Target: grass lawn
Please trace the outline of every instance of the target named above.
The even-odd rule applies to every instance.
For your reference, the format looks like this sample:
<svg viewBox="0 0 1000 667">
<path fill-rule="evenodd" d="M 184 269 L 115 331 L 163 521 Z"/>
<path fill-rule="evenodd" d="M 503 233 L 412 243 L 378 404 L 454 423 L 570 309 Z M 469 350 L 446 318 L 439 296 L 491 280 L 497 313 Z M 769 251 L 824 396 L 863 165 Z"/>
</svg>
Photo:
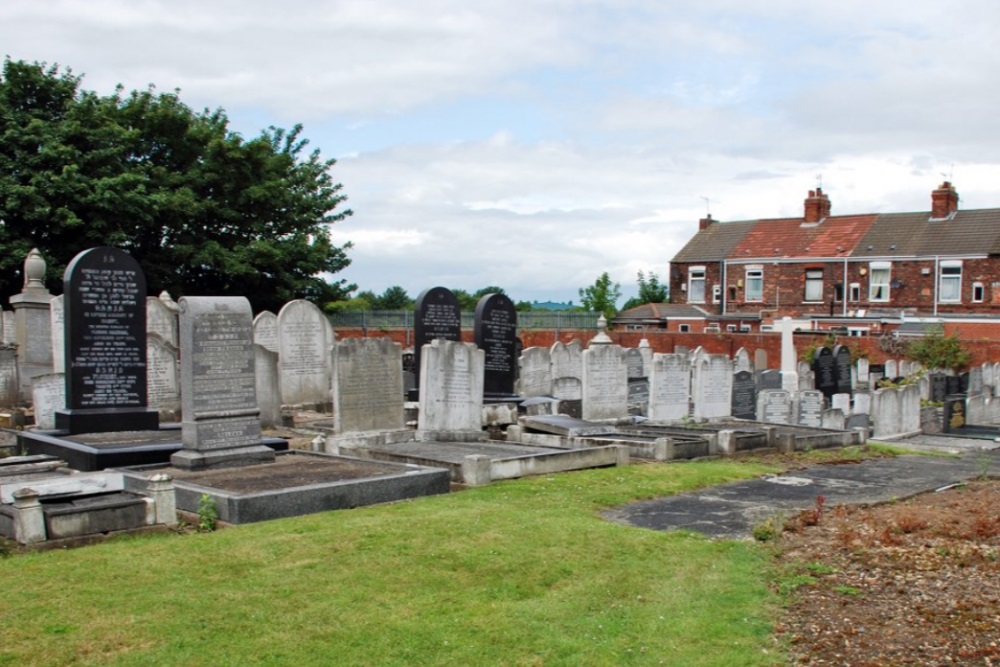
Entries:
<svg viewBox="0 0 1000 667">
<path fill-rule="evenodd" d="M 0 665 L 460 665 L 641 665 L 724 666 L 781 664 L 783 656 L 770 637 L 778 599 L 766 586 L 773 569 L 766 549 L 751 542 L 712 541 L 693 534 L 655 532 L 602 521 L 598 511 L 623 503 L 759 475 L 775 468 L 756 462 L 706 461 L 675 464 L 644 464 L 504 482 L 443 496 L 236 527 L 209 534 L 146 536 L 72 550 L 31 554 L 0 560 Z"/>
</svg>

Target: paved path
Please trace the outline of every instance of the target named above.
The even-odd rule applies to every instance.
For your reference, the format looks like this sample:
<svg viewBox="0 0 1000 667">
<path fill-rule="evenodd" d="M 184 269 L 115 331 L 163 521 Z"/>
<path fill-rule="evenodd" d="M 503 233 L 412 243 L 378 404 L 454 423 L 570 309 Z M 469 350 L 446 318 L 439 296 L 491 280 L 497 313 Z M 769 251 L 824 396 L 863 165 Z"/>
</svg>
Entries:
<svg viewBox="0 0 1000 667">
<path fill-rule="evenodd" d="M 734 539 L 748 539 L 753 526 L 778 513 L 791 514 L 814 507 L 818 495 L 824 496 L 826 508 L 841 504 L 873 504 L 907 497 L 980 476 L 988 469 L 991 476 L 1000 476 L 1000 450 L 977 450 L 956 457 L 944 457 L 909 455 L 867 461 L 855 464 L 819 465 L 784 475 L 774 475 L 710 488 L 697 492 L 635 503 L 604 512 L 604 517 L 614 521 L 657 530 L 687 529 L 715 537 Z"/>
</svg>

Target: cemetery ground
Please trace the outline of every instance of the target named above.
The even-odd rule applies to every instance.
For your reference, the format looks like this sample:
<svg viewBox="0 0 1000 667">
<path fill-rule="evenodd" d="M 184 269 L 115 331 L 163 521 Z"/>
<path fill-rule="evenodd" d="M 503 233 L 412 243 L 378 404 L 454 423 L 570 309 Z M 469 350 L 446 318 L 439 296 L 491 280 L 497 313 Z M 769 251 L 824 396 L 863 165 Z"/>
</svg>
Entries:
<svg viewBox="0 0 1000 667">
<path fill-rule="evenodd" d="M 848 462 L 887 452 L 857 447 L 795 455 L 674 463 L 653 463 L 521 479 L 403 502 L 239 526 L 215 532 L 127 537 L 80 549 L 20 554 L 0 561 L 2 641 L 0 665 L 132 664 L 555 665 L 784 665 L 791 656 L 801 664 L 990 664 L 998 649 L 997 534 L 997 489 L 984 482 L 869 509 L 824 509 L 815 527 L 806 515 L 788 518 L 789 531 L 768 542 L 712 540 L 693 533 L 637 529 L 600 519 L 600 511 L 636 500 L 683 492 L 827 460 Z M 937 639 L 948 644 L 951 663 L 935 650 Z M 889 608 L 878 606 L 885 591 L 898 593 Z M 920 632 L 902 632 L 915 623 Z"/>
</svg>

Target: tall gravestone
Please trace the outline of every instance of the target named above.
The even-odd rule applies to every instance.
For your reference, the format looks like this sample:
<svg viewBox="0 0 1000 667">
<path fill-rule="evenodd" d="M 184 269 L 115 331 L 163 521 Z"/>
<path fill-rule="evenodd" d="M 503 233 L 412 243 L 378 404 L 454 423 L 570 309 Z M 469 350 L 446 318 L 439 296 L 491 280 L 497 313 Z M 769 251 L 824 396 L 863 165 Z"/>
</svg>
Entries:
<svg viewBox="0 0 1000 667">
<path fill-rule="evenodd" d="M 630 414 L 645 416 L 648 411 L 650 396 L 650 391 L 645 359 L 639 348 L 629 348 L 626 352 L 626 361 L 628 388 L 628 409 Z"/>
<path fill-rule="evenodd" d="M 689 416 L 690 384 L 690 369 L 685 354 L 666 354 L 658 353 L 653 355 L 649 378 L 650 394 L 648 417 L 654 421 L 670 421 L 681 420 Z"/>
<path fill-rule="evenodd" d="M 323 405 L 331 403 L 331 376 L 329 348 L 333 341 L 329 339 L 328 320 L 318 307 L 306 300 L 294 300 L 284 305 L 277 317 L 277 337 L 279 356 L 279 373 L 282 402 L 289 405 Z"/>
<path fill-rule="evenodd" d="M 10 296 L 10 303 L 13 308 L 14 340 L 18 346 L 18 360 L 22 400 L 31 400 L 31 381 L 34 376 L 53 373 L 53 353 L 52 348 L 50 303 L 52 296 L 44 284 L 46 269 L 46 263 L 37 249 L 31 249 L 24 262 L 24 283 L 21 293 Z"/>
<path fill-rule="evenodd" d="M 179 357 L 177 348 L 154 333 L 149 333 L 147 340 L 147 400 L 148 406 L 162 412 L 179 411 L 180 407 Z"/>
<path fill-rule="evenodd" d="M 177 349 L 179 345 L 178 322 L 178 315 L 176 310 L 159 297 L 147 297 L 146 301 L 147 321 L 147 333 L 158 335 L 159 339 Z"/>
<path fill-rule="evenodd" d="M 405 428 L 401 346 L 387 338 L 345 339 L 334 346 L 333 382 L 334 430 L 336 434 L 401 430 Z"/>
<path fill-rule="evenodd" d="M 192 470 L 274 461 L 274 450 L 262 444 L 259 411 L 256 396 L 255 356 L 252 332 L 252 316 L 249 302 L 244 297 L 182 297 L 179 302 L 180 313 L 182 427 L 182 449 L 171 456 L 171 463 L 174 467 Z"/>
<path fill-rule="evenodd" d="M 280 386 L 278 370 L 278 354 L 262 345 L 254 343 L 256 389 L 257 401 L 260 411 L 260 419 L 262 428 L 270 428 L 282 425 Z"/>
<path fill-rule="evenodd" d="M 582 384 L 582 418 L 586 420 L 603 420 L 627 417 L 627 368 L 625 362 L 625 352 L 619 345 L 602 345 L 592 346 L 582 352 L 583 369 Z"/>
<path fill-rule="evenodd" d="M 835 362 L 833 350 L 825 346 L 822 346 L 816 349 L 812 368 L 815 375 L 815 389 L 819 390 L 828 398 L 837 392 L 837 380 L 835 374 Z"/>
<path fill-rule="evenodd" d="M 505 294 L 495 293 L 483 296 L 478 302 L 475 313 L 475 343 L 485 354 L 484 397 L 509 397 L 513 395 L 516 374 L 517 350 L 517 311 L 512 301 Z"/>
<path fill-rule="evenodd" d="M 419 391 L 420 403 L 418 419 L 418 439 L 451 441 L 478 440 L 482 434 L 483 409 L 484 353 L 474 345 L 441 339 L 434 339 L 424 347 L 424 353 L 421 357 L 420 387 Z"/>
<path fill-rule="evenodd" d="M 844 345 L 836 345 L 833 350 L 834 364 L 834 374 L 836 390 L 834 393 L 841 394 L 839 393 L 853 394 L 853 382 L 852 375 L 853 367 L 850 349 Z"/>
<path fill-rule="evenodd" d="M 277 316 L 273 313 L 269 311 L 262 311 L 255 317 L 253 322 L 254 340 L 255 343 L 274 353 L 278 353 L 278 343 Z"/>
<path fill-rule="evenodd" d="M 456 296 L 448 289 L 440 286 L 424 290 L 417 298 L 415 302 L 414 333 L 414 360 L 415 382 L 419 392 L 420 380 L 419 375 L 422 369 L 422 347 L 436 340 L 461 341 L 461 310 Z M 411 394 L 411 400 L 417 397 Z"/>
<path fill-rule="evenodd" d="M 148 408 L 146 349 L 146 285 L 144 273 L 136 260 L 119 248 L 99 247 L 79 253 L 66 268 L 64 279 L 66 409 L 55 412 L 56 428 L 71 433 L 157 430 L 159 425 L 157 412 Z"/>
<path fill-rule="evenodd" d="M 731 414 L 734 418 L 755 420 L 757 412 L 757 393 L 753 373 L 747 369 L 737 371 L 733 374 L 732 387 Z"/>
<path fill-rule="evenodd" d="M 726 355 L 718 354 L 710 354 L 704 356 L 693 374 L 692 385 L 692 394 L 693 414 L 694 418 L 699 420 L 717 418 L 729 416 L 732 406 L 732 385 L 733 379 L 732 362 Z"/>
</svg>

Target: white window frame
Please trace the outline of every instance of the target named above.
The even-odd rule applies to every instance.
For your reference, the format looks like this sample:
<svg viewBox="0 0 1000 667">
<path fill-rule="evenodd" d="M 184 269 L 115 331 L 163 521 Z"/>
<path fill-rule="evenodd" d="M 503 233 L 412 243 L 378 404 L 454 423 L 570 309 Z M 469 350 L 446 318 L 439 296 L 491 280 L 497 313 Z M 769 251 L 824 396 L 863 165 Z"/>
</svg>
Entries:
<svg viewBox="0 0 1000 667">
<path fill-rule="evenodd" d="M 857 282 L 849 283 L 848 300 L 851 302 L 860 302 L 861 284 Z"/>
<path fill-rule="evenodd" d="M 805 286 L 803 298 L 805 303 L 823 303 L 824 284 L 823 277 L 824 272 L 822 268 L 807 268 L 805 271 Z M 818 295 L 816 292 L 818 286 Z"/>
<path fill-rule="evenodd" d="M 688 278 L 687 303 L 705 303 L 706 291 L 706 266 L 693 266 L 688 268 Z M 695 298 L 698 293 L 694 286 L 700 282 L 700 298 Z"/>
<path fill-rule="evenodd" d="M 972 282 L 972 302 L 977 303 L 982 303 L 985 299 L 985 283 L 978 281 Z"/>
<path fill-rule="evenodd" d="M 722 289 L 721 285 L 716 284 L 712 286 L 712 303 L 717 304 L 721 302 Z"/>
<path fill-rule="evenodd" d="M 871 262 L 869 265 L 869 302 L 876 303 L 882 303 L 889 302 L 891 298 L 891 262 Z M 880 279 L 876 283 L 876 278 Z"/>
<path fill-rule="evenodd" d="M 750 302 L 762 302 L 764 293 L 763 287 L 764 283 L 763 268 L 747 268 L 745 272 L 745 301 Z M 752 280 L 756 285 L 754 291 L 751 291 Z"/>
<path fill-rule="evenodd" d="M 939 279 L 938 300 L 939 303 L 961 303 L 962 291 L 962 260 L 948 260 L 940 262 L 938 281 Z"/>
<path fill-rule="evenodd" d="M 678 331 L 681 333 L 689 333 L 690 331 L 690 324 L 679 324 L 678 327 Z"/>
</svg>

